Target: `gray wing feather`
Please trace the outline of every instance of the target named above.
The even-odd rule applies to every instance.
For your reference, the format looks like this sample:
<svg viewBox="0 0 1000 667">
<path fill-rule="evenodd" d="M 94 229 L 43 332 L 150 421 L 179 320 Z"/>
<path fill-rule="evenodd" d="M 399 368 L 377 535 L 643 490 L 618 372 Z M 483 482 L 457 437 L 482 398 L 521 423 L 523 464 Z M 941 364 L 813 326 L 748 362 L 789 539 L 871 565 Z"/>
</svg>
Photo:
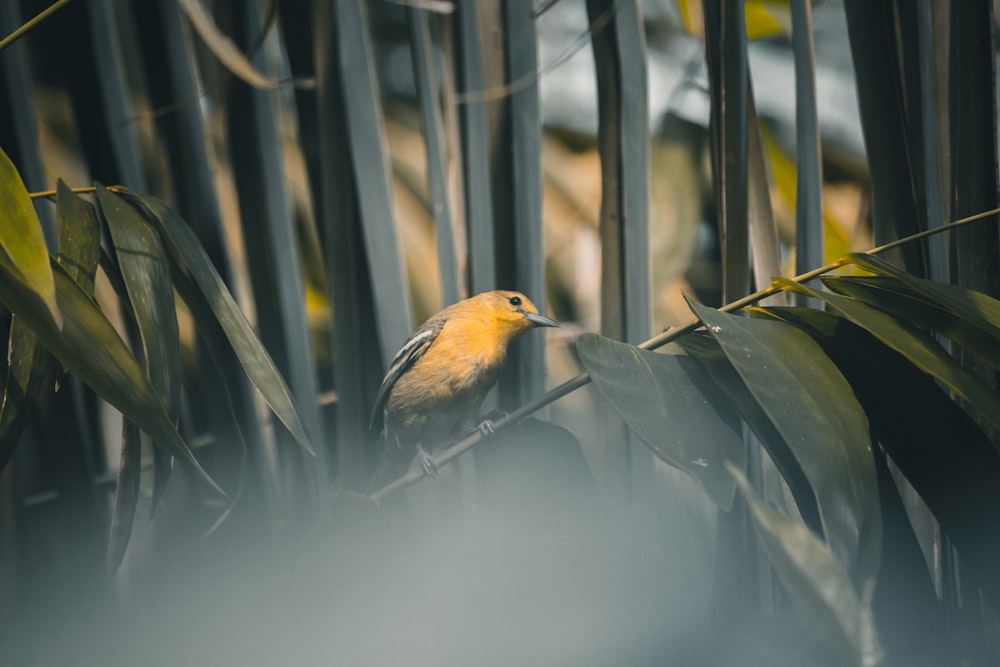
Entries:
<svg viewBox="0 0 1000 667">
<path fill-rule="evenodd" d="M 391 391 L 397 381 L 428 349 L 444 327 L 445 319 L 432 318 L 423 324 L 404 344 L 394 357 L 380 388 L 371 417 L 369 428 L 374 432 L 377 421 L 384 420 L 384 414 Z"/>
</svg>

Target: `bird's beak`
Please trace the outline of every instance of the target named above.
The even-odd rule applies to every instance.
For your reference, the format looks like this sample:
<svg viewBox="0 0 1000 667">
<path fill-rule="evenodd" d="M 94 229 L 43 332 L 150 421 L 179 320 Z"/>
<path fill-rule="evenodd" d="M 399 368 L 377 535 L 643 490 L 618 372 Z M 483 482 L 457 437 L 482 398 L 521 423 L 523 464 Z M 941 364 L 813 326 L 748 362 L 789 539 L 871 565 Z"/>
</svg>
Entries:
<svg viewBox="0 0 1000 667">
<path fill-rule="evenodd" d="M 527 320 L 529 320 L 534 326 L 541 327 L 560 327 L 560 324 L 556 321 L 542 315 L 525 311 L 521 311 Z"/>
</svg>

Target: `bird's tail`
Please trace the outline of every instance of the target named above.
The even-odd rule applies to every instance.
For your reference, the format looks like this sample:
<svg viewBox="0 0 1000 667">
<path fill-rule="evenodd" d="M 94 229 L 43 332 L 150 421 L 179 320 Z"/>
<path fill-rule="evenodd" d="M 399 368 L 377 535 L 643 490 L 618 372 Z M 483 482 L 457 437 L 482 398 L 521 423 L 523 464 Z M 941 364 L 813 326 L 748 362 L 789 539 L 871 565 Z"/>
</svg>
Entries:
<svg viewBox="0 0 1000 667">
<path fill-rule="evenodd" d="M 406 473 L 415 455 L 415 449 L 411 446 L 402 445 L 392 438 L 383 438 L 384 446 L 378 465 L 368 486 L 367 493 L 370 494 L 375 492 L 401 477 Z"/>
</svg>

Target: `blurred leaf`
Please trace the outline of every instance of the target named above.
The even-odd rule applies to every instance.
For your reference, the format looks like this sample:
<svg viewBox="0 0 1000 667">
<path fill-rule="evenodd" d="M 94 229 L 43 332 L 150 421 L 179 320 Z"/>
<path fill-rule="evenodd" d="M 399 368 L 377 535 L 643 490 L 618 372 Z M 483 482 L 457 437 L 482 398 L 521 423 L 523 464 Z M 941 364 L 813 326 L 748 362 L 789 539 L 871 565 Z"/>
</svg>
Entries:
<svg viewBox="0 0 1000 667">
<path fill-rule="evenodd" d="M 703 0 L 706 59 L 708 67 L 711 109 L 710 123 L 711 157 L 716 213 L 719 226 L 723 272 L 722 302 L 730 302 L 750 292 L 750 255 L 748 229 L 748 113 L 747 109 L 749 76 L 743 3 L 720 0 Z"/>
<path fill-rule="evenodd" d="M 333 2 L 335 45 L 339 55 L 340 78 L 347 131 L 346 138 L 350 151 L 339 159 L 349 160 L 352 166 L 366 260 L 370 271 L 379 275 L 371 281 L 373 296 L 371 306 L 374 310 L 379 334 L 377 343 L 380 347 L 383 360 L 391 360 L 413 328 L 409 292 L 406 280 L 390 185 L 380 89 L 365 2 Z"/>
<path fill-rule="evenodd" d="M 236 46 L 231 39 L 220 31 L 208 10 L 199 0 L 176 0 L 202 40 L 220 62 L 232 73 L 251 86 L 263 89 L 273 89 L 279 87 L 283 82 L 261 74 Z"/>
<path fill-rule="evenodd" d="M 918 232 L 921 212 L 916 200 L 916 184 L 922 182 L 922 175 L 915 171 L 911 157 L 919 152 L 916 133 L 922 130 L 919 120 L 906 112 L 908 36 L 899 26 L 900 8 L 894 0 L 844 0 L 843 7 L 846 18 L 857 87 L 859 108 L 872 184 L 872 221 L 874 241 L 877 245 Z M 909 244 L 896 251 L 904 260 L 908 270 L 919 273 L 923 268 L 923 255 L 919 244 Z M 919 103 L 909 109 L 916 114 Z"/>
<path fill-rule="evenodd" d="M 776 573 L 818 637 L 831 648 L 826 657 L 833 664 L 849 666 L 872 666 L 884 664 L 885 658 L 874 623 L 870 595 L 875 581 L 870 578 L 864 581 L 864 595 L 860 599 L 848 576 L 830 548 L 801 523 L 763 504 L 740 471 L 730 464 L 728 468 L 750 508 L 756 534 Z"/>
<path fill-rule="evenodd" d="M 790 32 L 791 23 L 788 8 L 789 2 L 778 0 L 747 0 L 745 4 L 746 24 L 746 37 L 753 40 L 760 39 Z M 701 0 L 677 0 L 685 30 L 693 34 L 699 35 L 703 34 L 704 29 Z"/>
<path fill-rule="evenodd" d="M 457 257 L 456 241 L 447 186 L 447 158 L 441 109 L 440 82 L 427 11 L 411 6 L 407 8 L 407 22 L 409 30 L 410 48 L 426 150 L 427 182 L 437 245 L 438 261 L 441 278 L 442 302 L 447 305 L 456 302 L 461 298 L 460 264 Z"/>
<path fill-rule="evenodd" d="M 775 188 L 783 200 L 793 209 L 797 208 L 798 175 L 795 164 L 781 149 L 770 134 L 765 132 L 764 137 Z M 847 254 L 851 249 L 851 242 L 844 230 L 824 207 L 822 216 L 823 224 L 823 232 L 824 262 L 830 262 Z"/>
<path fill-rule="evenodd" d="M 745 464 L 746 452 L 732 405 L 695 361 L 687 357 L 650 352 L 594 334 L 582 334 L 576 343 L 580 359 L 599 391 L 659 458 L 691 475 L 720 507 L 727 510 L 731 507 L 734 489 L 732 480 L 721 465 L 728 460 L 741 467 Z"/>
<path fill-rule="evenodd" d="M 147 208 L 159 225 L 174 261 L 193 278 L 223 330 L 246 373 L 275 414 L 308 453 L 315 453 L 303 428 L 289 390 L 273 362 L 255 334 L 191 229 L 175 212 L 158 199 L 150 196 L 141 196 L 123 189 L 121 194 Z"/>
<path fill-rule="evenodd" d="M 61 326 L 61 317 L 56 300 L 54 282 L 49 262 L 48 251 L 40 222 L 28 193 L 15 167 L 6 154 L 0 148 L 0 221 L 0 268 L 12 280 L 16 281 L 22 289 L 27 289 L 43 303 L 56 326 Z"/>
<path fill-rule="evenodd" d="M 775 284 L 819 298 L 840 312 L 850 320 L 870 332 L 889 347 L 901 353 L 923 371 L 932 375 L 980 411 L 995 427 L 1000 428 L 1000 397 L 988 387 L 966 370 L 931 338 L 908 324 L 852 298 L 815 290 L 785 279 L 777 279 Z"/>
<path fill-rule="evenodd" d="M 795 214 L 796 220 L 795 253 L 795 275 L 801 274 L 823 264 L 823 221 L 822 194 L 823 182 L 820 135 L 816 94 L 816 80 L 810 3 L 806 0 L 793 0 L 791 4 L 791 15 L 793 23 L 793 47 L 795 78 L 796 178 Z"/>
<path fill-rule="evenodd" d="M 120 566 L 130 539 L 139 497 L 141 470 L 141 437 L 139 428 L 124 416 L 122 422 L 122 439 L 120 463 L 117 478 L 106 560 L 108 569 L 113 572 Z"/>
<path fill-rule="evenodd" d="M 787 8 L 783 9 L 775 3 L 767 0 L 746 0 L 745 5 L 746 35 L 748 39 L 752 40 L 775 36 L 775 35 L 789 32 L 791 22 Z"/>
<path fill-rule="evenodd" d="M 98 185 L 97 196 L 111 235 L 120 272 L 128 294 L 127 302 L 140 334 L 143 351 L 142 357 L 150 383 L 157 392 L 171 421 L 177 425 L 181 388 L 181 368 L 180 339 L 169 262 L 158 232 L 132 205 Z M 152 507 L 154 511 L 165 489 L 171 467 L 169 460 L 162 457 L 157 460 Z"/>
<path fill-rule="evenodd" d="M 995 481 L 1000 478 L 1000 456 L 980 426 L 948 396 L 935 380 L 865 330 L 840 316 L 813 309 L 768 308 L 749 310 L 752 316 L 779 319 L 807 331 L 824 349 L 848 380 L 869 418 L 874 436 L 930 509 L 959 552 L 971 575 L 992 600 L 1000 600 L 1000 576 L 994 564 L 1000 561 L 1000 488 Z"/>
<path fill-rule="evenodd" d="M 95 210 L 91 204 L 75 193 L 60 179 L 57 183 L 57 195 L 56 199 L 58 220 L 58 262 L 79 285 L 87 295 L 93 298 L 95 290 L 95 278 L 100 255 L 100 229 Z"/>
<path fill-rule="evenodd" d="M 487 88 L 484 67 L 478 2 L 458 2 L 455 23 L 456 40 L 455 59 L 457 64 L 456 87 L 458 94 L 469 97 L 461 104 L 460 123 L 460 140 L 462 179 L 466 226 L 468 230 L 468 248 L 469 294 L 496 289 L 496 259 L 494 253 L 494 224 L 492 202 L 490 139 L 486 101 L 482 94 Z"/>
<path fill-rule="evenodd" d="M 718 341 L 749 389 L 781 434 L 799 462 L 815 493 L 827 541 L 844 567 L 861 581 L 874 573 L 880 553 L 877 489 L 866 417 L 846 380 L 814 341 L 802 331 L 778 322 L 757 321 L 720 312 L 689 301 L 692 309 Z"/>
<path fill-rule="evenodd" d="M 177 431 L 144 373 L 112 325 L 89 297 L 58 263 L 52 262 L 59 307 L 64 319 L 62 329 L 57 328 L 48 313 L 24 287 L 0 271 L 0 299 L 15 315 L 20 316 L 55 357 L 69 370 L 73 371 L 101 397 L 119 410 L 152 437 L 166 446 L 219 494 L 227 498 L 225 493 L 204 470 Z"/>
<path fill-rule="evenodd" d="M 770 285 L 770 277 L 782 274 L 780 243 L 776 221 L 773 213 L 765 154 L 763 149 L 762 130 L 753 94 L 752 86 L 748 85 L 747 113 L 748 137 L 748 224 L 753 264 L 754 285 L 758 290 Z M 769 298 L 771 303 L 778 305 L 783 304 L 786 297 L 784 293 L 778 293 Z"/>
<path fill-rule="evenodd" d="M 15 315 L 11 322 L 8 344 L 8 363 L 3 390 L 3 401 L 0 407 L 0 471 L 4 468 L 12 456 L 26 419 L 42 388 L 51 364 L 51 356 L 25 322 L 20 316 Z"/>
</svg>

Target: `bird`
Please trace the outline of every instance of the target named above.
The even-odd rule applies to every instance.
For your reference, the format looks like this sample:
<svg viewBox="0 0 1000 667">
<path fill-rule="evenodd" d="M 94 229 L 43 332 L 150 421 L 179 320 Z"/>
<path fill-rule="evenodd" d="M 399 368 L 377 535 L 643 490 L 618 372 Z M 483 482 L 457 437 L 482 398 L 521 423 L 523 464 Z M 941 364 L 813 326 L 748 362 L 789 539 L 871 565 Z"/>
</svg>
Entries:
<svg viewBox="0 0 1000 667">
<path fill-rule="evenodd" d="M 556 321 L 542 315 L 525 295 L 515 291 L 498 290 L 481 293 L 450 305 L 431 317 L 412 334 L 394 357 L 378 392 L 370 422 L 370 430 L 375 433 L 380 426 L 384 446 L 380 461 L 370 484 L 370 490 L 378 489 L 404 475 L 416 455 L 428 475 L 436 474 L 436 467 L 425 447 L 443 446 L 459 436 L 479 428 L 485 432 L 492 431 L 492 422 L 479 420 L 479 410 L 486 395 L 498 379 L 510 342 L 536 327 L 560 327 Z"/>
</svg>

